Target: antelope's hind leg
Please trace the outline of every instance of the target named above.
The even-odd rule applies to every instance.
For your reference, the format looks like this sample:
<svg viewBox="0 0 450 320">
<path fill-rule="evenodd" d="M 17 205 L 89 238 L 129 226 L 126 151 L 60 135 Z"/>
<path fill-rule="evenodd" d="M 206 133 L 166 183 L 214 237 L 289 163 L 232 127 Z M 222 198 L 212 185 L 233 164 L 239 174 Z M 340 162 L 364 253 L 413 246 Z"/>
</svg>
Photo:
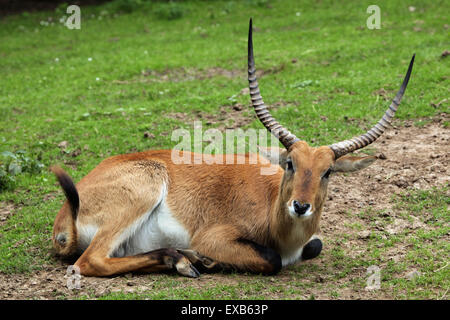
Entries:
<svg viewBox="0 0 450 320">
<path fill-rule="evenodd" d="M 185 256 L 174 249 L 170 248 L 159 249 L 137 255 L 122 257 L 109 257 L 102 253 L 102 249 L 97 251 L 89 247 L 77 261 L 75 265 L 79 267 L 81 275 L 90 276 L 108 276 L 130 272 L 159 272 L 175 270 L 182 275 L 195 278 L 201 275 L 191 262 Z M 94 242 L 90 245 L 95 244 Z"/>
<path fill-rule="evenodd" d="M 163 164 L 156 161 L 143 159 L 124 162 L 112 169 L 95 173 L 91 186 L 80 189 L 80 196 L 83 200 L 77 223 L 82 226 L 92 224 L 97 225 L 98 229 L 84 252 L 74 264 L 80 268 L 80 274 L 88 276 L 107 276 L 131 272 L 158 272 L 172 270 L 189 277 L 198 277 L 199 273 L 189 260 L 176 250 L 171 248 L 157 249 L 159 244 L 146 247 L 133 247 L 118 254 L 118 250 L 122 244 L 127 243 L 143 226 L 144 221 L 148 221 L 150 215 L 155 214 L 154 210 L 164 201 L 168 179 L 166 169 Z M 82 234 L 84 229 L 80 227 L 79 234 L 80 238 L 86 238 L 86 234 Z"/>
<path fill-rule="evenodd" d="M 209 273 L 218 272 L 228 268 L 227 266 L 211 259 L 211 258 L 205 256 L 192 249 L 177 249 L 177 251 L 184 255 L 194 266 L 197 269 L 201 272 Z"/>
<path fill-rule="evenodd" d="M 121 243 L 128 241 L 129 237 L 127 233 L 130 226 L 123 219 L 118 222 L 112 220 L 105 224 L 97 232 L 87 248 L 75 263 L 80 269 L 81 274 L 87 276 L 108 276 L 132 272 L 160 272 L 174 270 L 185 276 L 192 277 L 198 277 L 199 273 L 189 260 L 175 249 L 171 248 L 163 248 L 152 250 L 150 246 L 147 252 L 142 253 L 122 252 L 117 255 L 117 250 Z"/>
<path fill-rule="evenodd" d="M 157 272 L 167 270 L 175 270 L 181 275 L 189 277 L 196 278 L 200 276 L 199 272 L 196 268 L 186 256 L 174 249 L 171 248 L 167 249 L 160 249 L 146 253 L 146 255 L 153 255 L 157 259 L 159 263 L 139 270 L 145 272 Z"/>
</svg>

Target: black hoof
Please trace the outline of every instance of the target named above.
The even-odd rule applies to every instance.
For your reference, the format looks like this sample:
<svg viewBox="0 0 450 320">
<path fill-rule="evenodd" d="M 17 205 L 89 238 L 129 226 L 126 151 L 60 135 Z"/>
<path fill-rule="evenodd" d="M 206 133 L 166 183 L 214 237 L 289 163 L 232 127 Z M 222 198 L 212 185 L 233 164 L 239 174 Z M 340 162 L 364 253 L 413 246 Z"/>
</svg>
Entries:
<svg viewBox="0 0 450 320">
<path fill-rule="evenodd" d="M 302 253 L 302 260 L 307 260 L 312 259 L 318 256 L 320 253 L 322 249 L 322 241 L 319 239 L 313 239 L 304 246 Z"/>
</svg>

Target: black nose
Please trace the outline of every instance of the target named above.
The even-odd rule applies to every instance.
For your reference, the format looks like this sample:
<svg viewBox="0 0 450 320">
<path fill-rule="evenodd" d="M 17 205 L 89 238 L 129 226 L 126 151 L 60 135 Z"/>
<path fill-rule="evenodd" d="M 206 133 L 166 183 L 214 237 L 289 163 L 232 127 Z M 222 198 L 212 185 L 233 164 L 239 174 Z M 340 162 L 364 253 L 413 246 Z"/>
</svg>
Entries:
<svg viewBox="0 0 450 320">
<path fill-rule="evenodd" d="M 309 203 L 305 203 L 305 204 L 300 203 L 296 200 L 294 200 L 293 203 L 294 209 L 295 211 L 299 216 L 305 214 L 306 212 L 311 206 Z"/>
</svg>

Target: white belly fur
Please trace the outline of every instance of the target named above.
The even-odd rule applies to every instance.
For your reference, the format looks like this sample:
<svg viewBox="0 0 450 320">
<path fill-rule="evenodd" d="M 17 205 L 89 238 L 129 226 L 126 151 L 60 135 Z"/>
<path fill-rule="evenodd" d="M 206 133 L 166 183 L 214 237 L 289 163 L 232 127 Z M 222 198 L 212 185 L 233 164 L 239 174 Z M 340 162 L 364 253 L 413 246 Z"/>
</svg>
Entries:
<svg viewBox="0 0 450 320">
<path fill-rule="evenodd" d="M 190 242 L 190 236 L 188 232 L 173 216 L 164 200 L 151 212 L 146 212 L 147 218 L 136 231 L 136 232 L 123 242 L 115 252 L 113 256 L 128 256 L 146 252 L 161 248 L 189 248 Z"/>
<path fill-rule="evenodd" d="M 78 236 L 78 248 L 81 252 L 85 251 L 90 244 L 96 233 L 98 229 L 98 227 L 94 225 L 90 224 L 81 224 L 79 220 L 78 220 L 76 224 Z"/>
<path fill-rule="evenodd" d="M 164 185 L 161 194 L 156 205 L 143 215 L 131 225 L 125 229 L 121 235 L 115 240 L 110 249 L 110 256 L 115 257 L 121 257 L 139 254 L 162 248 L 189 248 L 190 242 L 190 236 L 186 228 L 179 223 L 174 217 L 166 203 L 165 198 L 167 191 Z M 86 225 L 77 221 L 79 248 L 82 252 L 88 247 L 99 228 L 93 225 Z"/>
</svg>

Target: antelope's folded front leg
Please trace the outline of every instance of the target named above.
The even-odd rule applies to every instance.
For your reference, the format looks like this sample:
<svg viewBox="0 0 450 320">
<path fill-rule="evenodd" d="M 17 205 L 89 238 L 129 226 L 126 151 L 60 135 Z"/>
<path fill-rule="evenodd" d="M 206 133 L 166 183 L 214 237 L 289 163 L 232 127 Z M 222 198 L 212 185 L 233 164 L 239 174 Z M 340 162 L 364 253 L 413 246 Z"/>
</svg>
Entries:
<svg viewBox="0 0 450 320">
<path fill-rule="evenodd" d="M 269 275 L 277 274 L 282 268 L 281 256 L 271 248 L 263 246 L 243 236 L 235 226 L 227 225 L 216 225 L 197 232 L 192 239 L 191 247 L 197 254 L 191 255 L 192 261 L 197 266 L 199 262 L 208 270 L 214 271 L 219 270 L 234 270 Z"/>
<path fill-rule="evenodd" d="M 303 248 L 301 256 L 301 260 L 309 260 L 317 257 L 321 252 L 323 247 L 322 242 L 319 238 L 313 237 Z"/>
</svg>

